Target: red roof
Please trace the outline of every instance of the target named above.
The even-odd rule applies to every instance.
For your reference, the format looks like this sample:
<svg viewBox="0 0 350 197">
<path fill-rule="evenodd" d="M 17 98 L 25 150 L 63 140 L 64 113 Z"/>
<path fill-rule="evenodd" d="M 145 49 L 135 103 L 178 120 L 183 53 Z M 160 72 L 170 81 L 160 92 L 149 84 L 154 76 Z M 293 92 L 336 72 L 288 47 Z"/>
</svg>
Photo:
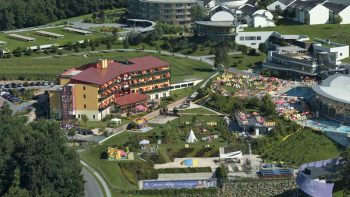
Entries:
<svg viewBox="0 0 350 197">
<path fill-rule="evenodd" d="M 70 78 L 75 81 L 79 81 L 94 84 L 101 85 L 109 81 L 122 74 L 146 70 L 160 67 L 165 66 L 169 66 L 170 64 L 156 57 L 152 56 L 144 56 L 146 57 L 134 58 L 128 60 L 130 64 L 126 65 L 118 62 L 113 62 L 109 63 L 107 68 L 101 69 L 103 68 L 97 68 L 98 63 L 93 64 L 89 67 L 78 74 Z"/>
<path fill-rule="evenodd" d="M 149 96 L 145 94 L 133 93 L 134 94 L 129 94 L 124 96 L 116 97 L 115 99 L 115 103 L 119 106 L 124 106 L 132 104 L 136 104 L 137 103 L 148 99 L 149 97 Z"/>
</svg>

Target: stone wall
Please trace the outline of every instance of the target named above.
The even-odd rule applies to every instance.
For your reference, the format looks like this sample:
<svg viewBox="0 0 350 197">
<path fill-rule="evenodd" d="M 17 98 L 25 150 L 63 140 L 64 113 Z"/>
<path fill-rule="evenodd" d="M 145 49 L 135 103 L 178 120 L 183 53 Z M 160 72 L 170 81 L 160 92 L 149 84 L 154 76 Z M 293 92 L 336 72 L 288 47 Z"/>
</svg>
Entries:
<svg viewBox="0 0 350 197">
<path fill-rule="evenodd" d="M 223 186 L 219 192 L 219 196 L 228 197 L 238 197 L 257 196 L 261 197 L 264 196 L 273 196 L 280 195 L 288 191 L 296 189 L 296 183 L 294 179 L 285 179 L 283 180 L 263 180 L 241 181 L 235 181 L 224 183 Z"/>
</svg>

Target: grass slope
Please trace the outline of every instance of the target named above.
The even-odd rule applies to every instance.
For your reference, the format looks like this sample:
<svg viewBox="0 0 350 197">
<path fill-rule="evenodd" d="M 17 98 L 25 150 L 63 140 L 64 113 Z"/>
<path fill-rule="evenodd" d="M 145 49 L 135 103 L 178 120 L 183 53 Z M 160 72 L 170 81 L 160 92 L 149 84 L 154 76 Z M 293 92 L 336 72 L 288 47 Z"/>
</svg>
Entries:
<svg viewBox="0 0 350 197">
<path fill-rule="evenodd" d="M 21 76 L 30 79 L 36 79 L 55 80 L 57 75 L 67 69 L 96 61 L 101 58 L 106 58 L 110 59 L 123 60 L 130 58 L 148 55 L 154 55 L 170 63 L 172 70 L 172 83 L 176 83 L 190 79 L 200 79 L 208 77 L 209 75 L 213 73 L 211 66 L 203 62 L 182 58 L 170 56 L 165 56 L 157 54 L 149 54 L 141 52 L 113 52 L 109 53 L 97 53 L 84 57 L 81 55 L 77 55 L 57 57 L 31 58 L 25 57 L 5 59 L 0 59 L 0 76 L 4 79 L 17 79 Z"/>
<path fill-rule="evenodd" d="M 322 25 L 280 25 L 275 27 L 259 28 L 245 28 L 244 31 L 276 31 L 282 34 L 296 34 L 305 35 L 309 36 L 311 41 L 315 38 L 325 39 L 327 38 L 332 40 L 333 41 L 342 43 L 346 44 L 350 44 L 350 36 L 348 33 L 350 30 L 350 25 L 341 25 L 339 29 L 339 25 L 335 24 L 324 24 Z"/>
<path fill-rule="evenodd" d="M 29 31 L 17 33 L 15 33 L 24 36 L 28 36 L 36 39 L 37 40 L 33 42 L 29 42 L 17 40 L 8 36 L 8 35 L 4 33 L 0 33 L 0 40 L 8 43 L 4 46 L 1 46 L 0 48 L 3 48 L 14 49 L 18 47 L 25 48 L 25 47 L 42 45 L 49 44 L 66 44 L 70 42 L 74 43 L 80 40 L 90 39 L 101 38 L 105 36 L 105 34 L 101 33 L 95 32 L 90 35 L 83 35 L 75 33 L 68 32 L 63 30 L 62 27 L 58 27 L 60 28 L 54 28 L 46 29 L 42 30 L 45 31 L 59 34 L 64 35 L 64 38 L 56 39 L 38 35 L 34 32 L 38 30 L 33 31 Z"/>
<path fill-rule="evenodd" d="M 276 161 L 278 162 L 283 161 L 291 164 L 297 166 L 304 163 L 321 160 L 333 158 L 339 156 L 340 152 L 337 145 L 332 141 L 325 136 L 321 134 L 317 134 L 308 130 L 300 130 L 289 137 L 284 141 L 276 141 L 267 149 L 263 155 L 263 157 L 270 161 Z"/>
</svg>

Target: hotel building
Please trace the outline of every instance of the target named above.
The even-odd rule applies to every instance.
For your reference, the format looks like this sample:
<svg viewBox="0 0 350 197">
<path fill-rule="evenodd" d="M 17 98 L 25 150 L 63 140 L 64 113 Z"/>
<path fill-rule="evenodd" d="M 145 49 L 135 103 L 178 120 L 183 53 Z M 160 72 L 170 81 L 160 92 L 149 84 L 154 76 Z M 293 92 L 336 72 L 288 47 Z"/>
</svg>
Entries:
<svg viewBox="0 0 350 197">
<path fill-rule="evenodd" d="M 112 111 L 124 113 L 130 111 L 137 105 L 147 105 L 148 99 L 158 99 L 169 96 L 170 92 L 170 64 L 155 57 L 151 56 L 129 59 L 124 62 L 120 62 L 112 60 L 101 60 L 97 62 L 70 69 L 58 76 L 60 86 L 48 90 L 51 113 L 57 114 L 57 117 L 62 119 L 79 118 L 84 114 L 91 120 L 101 120 Z"/>
<path fill-rule="evenodd" d="M 193 21 L 190 10 L 192 6 L 197 5 L 203 6 L 203 1 L 197 0 L 128 0 L 128 9 L 132 17 L 140 18 L 155 21 L 163 22 L 168 24 L 189 26 Z"/>
</svg>

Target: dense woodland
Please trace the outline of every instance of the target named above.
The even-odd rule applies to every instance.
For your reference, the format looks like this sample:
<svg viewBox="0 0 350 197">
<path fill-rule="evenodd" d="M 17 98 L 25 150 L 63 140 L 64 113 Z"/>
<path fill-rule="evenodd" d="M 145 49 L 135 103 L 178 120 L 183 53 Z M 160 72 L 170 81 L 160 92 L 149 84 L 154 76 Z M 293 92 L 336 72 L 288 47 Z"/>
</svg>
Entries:
<svg viewBox="0 0 350 197">
<path fill-rule="evenodd" d="M 0 30 L 6 30 L 10 29 L 34 26 L 41 25 L 54 21 L 61 19 L 64 19 L 89 13 L 104 9 L 110 9 L 123 6 L 125 1 L 123 0 L 55 0 L 0 0 Z"/>
<path fill-rule="evenodd" d="M 81 172 L 81 168 L 78 156 L 75 151 L 68 148 L 67 143 L 67 139 L 64 133 L 60 128 L 57 122 L 43 120 L 29 124 L 25 124 L 25 118 L 16 116 L 11 116 L 12 112 L 8 109 L 0 110 L 0 196 L 12 197 L 17 196 L 25 197 L 30 196 L 83 196 L 84 184 Z"/>
</svg>

